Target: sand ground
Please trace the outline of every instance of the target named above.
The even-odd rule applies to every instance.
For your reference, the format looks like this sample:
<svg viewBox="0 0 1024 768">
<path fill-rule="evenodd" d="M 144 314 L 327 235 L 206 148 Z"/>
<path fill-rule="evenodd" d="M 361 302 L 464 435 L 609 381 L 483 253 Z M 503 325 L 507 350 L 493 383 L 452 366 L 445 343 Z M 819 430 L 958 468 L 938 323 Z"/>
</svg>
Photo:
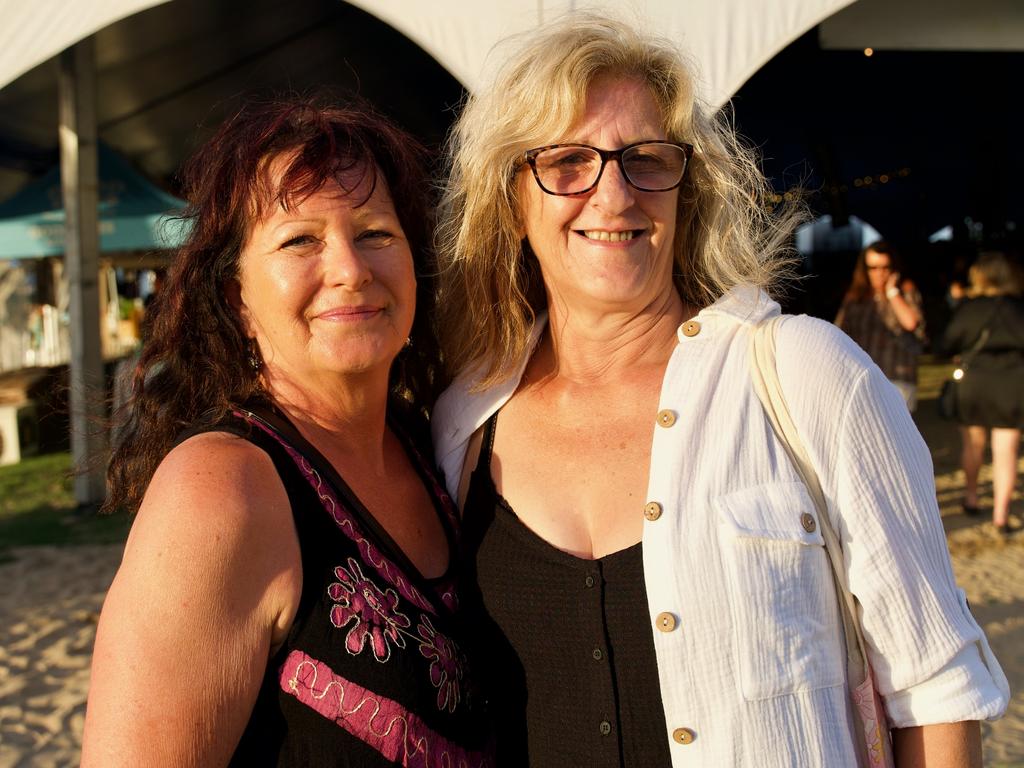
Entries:
<svg viewBox="0 0 1024 768">
<path fill-rule="evenodd" d="M 89 678 L 89 661 L 99 610 L 122 553 L 119 545 L 64 548 L 34 547 L 13 550 L 11 560 L 0 565 L 0 768 L 67 766 L 77 765 Z M 1024 767 L 1024 533 L 1006 542 L 995 534 L 985 519 L 965 517 L 959 512 L 964 478 L 956 466 L 956 429 L 928 417 L 925 402 L 918 423 L 931 448 L 936 468 L 936 487 L 957 578 L 1009 679 L 1014 696 L 1004 719 L 983 725 L 985 765 L 993 768 Z M 982 504 L 991 503 L 988 467 L 982 473 Z M 1013 509 L 1019 521 L 1024 506 L 1018 498 Z"/>
</svg>

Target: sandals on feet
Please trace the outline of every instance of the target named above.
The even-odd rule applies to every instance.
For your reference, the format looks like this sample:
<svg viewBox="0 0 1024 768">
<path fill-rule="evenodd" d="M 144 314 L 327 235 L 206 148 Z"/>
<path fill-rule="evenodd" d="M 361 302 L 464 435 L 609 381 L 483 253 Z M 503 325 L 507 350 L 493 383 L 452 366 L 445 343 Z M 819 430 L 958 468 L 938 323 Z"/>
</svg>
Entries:
<svg viewBox="0 0 1024 768">
<path fill-rule="evenodd" d="M 1022 530 L 1023 526 L 1019 524 L 1007 521 L 1009 522 L 998 524 L 994 524 L 994 527 L 997 533 L 1003 536 L 1008 536 L 1016 533 Z"/>
</svg>

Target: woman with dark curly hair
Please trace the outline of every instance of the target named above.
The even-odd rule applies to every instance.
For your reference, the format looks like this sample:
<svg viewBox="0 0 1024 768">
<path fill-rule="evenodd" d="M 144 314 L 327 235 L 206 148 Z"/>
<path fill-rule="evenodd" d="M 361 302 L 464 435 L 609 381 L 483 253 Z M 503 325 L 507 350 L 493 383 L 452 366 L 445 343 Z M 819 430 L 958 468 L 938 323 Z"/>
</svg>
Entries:
<svg viewBox="0 0 1024 768">
<path fill-rule="evenodd" d="M 200 765 L 390 766 L 414 758 L 430 765 L 483 765 L 489 761 L 479 699 L 472 695 L 470 670 L 455 635 L 457 626 L 456 515 L 416 444 L 423 405 L 431 402 L 434 343 L 428 319 L 431 270 L 425 182 L 415 141 L 363 107 L 329 108 L 307 101 L 249 105 L 225 123 L 188 165 L 185 174 L 191 235 L 176 257 L 155 308 L 152 334 L 136 371 L 122 439 L 110 465 L 108 507 L 138 510 L 124 558 L 105 602 L 97 634 L 83 751 L 83 766 Z"/>
</svg>

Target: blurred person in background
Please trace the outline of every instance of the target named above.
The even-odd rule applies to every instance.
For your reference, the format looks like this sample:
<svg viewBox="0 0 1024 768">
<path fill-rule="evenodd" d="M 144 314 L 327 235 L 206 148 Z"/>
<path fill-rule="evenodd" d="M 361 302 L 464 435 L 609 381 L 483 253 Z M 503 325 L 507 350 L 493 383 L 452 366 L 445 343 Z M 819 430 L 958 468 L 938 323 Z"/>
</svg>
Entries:
<svg viewBox="0 0 1024 768">
<path fill-rule="evenodd" d="M 1020 269 L 1001 252 L 982 253 L 969 271 L 969 298 L 958 307 L 945 332 L 943 346 L 946 353 L 964 357 L 967 362 L 964 375 L 957 385 L 958 393 L 957 418 L 961 425 L 962 463 L 965 474 L 964 513 L 978 515 L 978 478 L 989 436 L 991 440 L 993 491 L 993 524 L 1000 534 L 1006 535 L 1018 532 L 1022 526 L 1010 520 L 1009 510 L 1016 483 L 1019 446 L 1024 422 L 1024 305 Z"/>
<path fill-rule="evenodd" d="M 851 283 L 834 322 L 861 346 L 900 392 L 911 411 L 916 410 L 917 394 L 917 360 L 925 339 L 925 333 L 920 294 L 911 280 L 901 280 L 900 266 L 895 250 L 886 242 L 878 241 L 863 249 L 857 259 Z"/>
</svg>

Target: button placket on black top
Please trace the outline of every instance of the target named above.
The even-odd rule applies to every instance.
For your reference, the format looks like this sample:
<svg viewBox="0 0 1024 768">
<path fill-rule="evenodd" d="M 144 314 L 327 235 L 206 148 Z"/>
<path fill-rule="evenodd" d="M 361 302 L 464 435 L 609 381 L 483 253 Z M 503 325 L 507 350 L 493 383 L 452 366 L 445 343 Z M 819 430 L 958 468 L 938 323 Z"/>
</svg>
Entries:
<svg viewBox="0 0 1024 768">
<path fill-rule="evenodd" d="M 585 578 L 584 583 L 588 589 L 592 589 L 601 585 L 602 581 L 600 573 L 594 574 L 588 573 Z M 596 645 L 591 654 L 594 661 L 602 661 L 604 658 L 603 643 Z M 602 720 L 602 735 L 608 735 L 603 728 L 604 722 Z M 603 606 L 602 613 L 603 615 Z"/>
<path fill-rule="evenodd" d="M 583 578 L 583 626 L 592 643 L 589 662 L 594 668 L 595 685 L 593 691 L 596 695 L 591 703 L 597 737 L 604 748 L 616 754 L 620 751 L 616 712 L 615 683 L 607 653 L 607 629 L 605 625 L 604 582 L 601 561 L 595 560 L 590 564 Z"/>
</svg>

